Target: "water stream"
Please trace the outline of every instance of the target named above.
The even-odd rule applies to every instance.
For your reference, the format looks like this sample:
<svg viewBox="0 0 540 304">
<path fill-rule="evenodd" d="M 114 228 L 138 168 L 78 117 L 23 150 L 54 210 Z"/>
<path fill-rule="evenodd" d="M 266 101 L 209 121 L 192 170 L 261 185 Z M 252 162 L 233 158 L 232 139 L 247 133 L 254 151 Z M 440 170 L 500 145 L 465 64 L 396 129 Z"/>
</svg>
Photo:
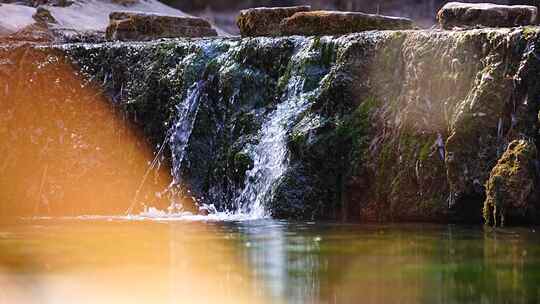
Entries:
<svg viewBox="0 0 540 304">
<path fill-rule="evenodd" d="M 304 78 L 296 77 L 289 82 L 285 97 L 285 101 L 279 104 L 274 112 L 270 114 L 268 119 L 263 125 L 261 131 L 259 144 L 247 151 L 254 161 L 254 167 L 246 173 L 245 187 L 235 202 L 239 211 L 248 214 L 256 218 L 264 218 L 267 214 L 265 207 L 265 201 L 273 198 L 276 183 L 286 170 L 287 166 L 287 158 L 286 135 L 291 125 L 295 120 L 305 109 L 309 103 L 303 91 Z"/>
</svg>

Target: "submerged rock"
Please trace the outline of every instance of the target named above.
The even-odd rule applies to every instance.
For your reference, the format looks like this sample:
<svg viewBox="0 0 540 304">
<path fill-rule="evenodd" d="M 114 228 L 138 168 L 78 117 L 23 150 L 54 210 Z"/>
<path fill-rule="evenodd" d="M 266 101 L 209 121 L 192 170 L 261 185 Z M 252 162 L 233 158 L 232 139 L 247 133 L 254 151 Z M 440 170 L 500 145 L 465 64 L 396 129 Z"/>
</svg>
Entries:
<svg viewBox="0 0 540 304">
<path fill-rule="evenodd" d="M 310 11 L 311 7 L 309 6 L 297 6 L 293 7 L 278 7 L 268 8 L 264 7 L 260 8 L 254 8 L 242 10 L 237 18 L 237 24 L 240 30 L 241 36 L 278 36 L 281 34 L 280 27 L 280 23 L 285 19 L 299 12 Z"/>
<path fill-rule="evenodd" d="M 401 30 L 413 28 L 413 22 L 406 18 L 367 14 L 356 12 L 318 11 L 304 12 L 297 13 L 290 17 L 285 19 L 280 25 L 281 33 L 285 35 L 340 35 L 358 32 L 374 30 Z"/>
<path fill-rule="evenodd" d="M 534 192 L 537 185 L 536 169 L 537 151 L 535 143 L 524 140 L 517 140 L 510 143 L 507 149 L 491 172 L 490 177 L 486 185 L 486 199 L 484 203 L 484 219 L 486 224 L 495 226 L 499 225 L 504 226 L 505 220 L 505 216 L 509 213 L 518 213 L 523 215 L 528 209 L 531 196 Z"/>
<path fill-rule="evenodd" d="M 451 2 L 444 5 L 438 13 L 437 18 L 442 28 L 446 29 L 459 28 L 490 27 L 512 27 L 536 24 L 537 20 L 537 9 L 535 6 L 519 5 L 499 5 L 488 3 L 469 3 Z"/>
<path fill-rule="evenodd" d="M 135 41 L 142 41 L 153 40 L 161 38 L 196 37 L 218 36 L 216 30 L 212 28 L 209 22 L 201 18 L 191 17 L 182 17 L 143 13 L 123 12 L 114 12 L 110 14 L 110 24 L 106 31 L 106 36 L 107 40 Z"/>
</svg>

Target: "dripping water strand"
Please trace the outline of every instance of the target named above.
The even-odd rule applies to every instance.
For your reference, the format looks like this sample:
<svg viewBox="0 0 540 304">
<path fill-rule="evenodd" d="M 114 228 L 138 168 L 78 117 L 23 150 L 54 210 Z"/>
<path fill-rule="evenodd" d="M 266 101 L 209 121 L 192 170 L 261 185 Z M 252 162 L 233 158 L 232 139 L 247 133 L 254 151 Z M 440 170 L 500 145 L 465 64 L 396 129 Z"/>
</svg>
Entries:
<svg viewBox="0 0 540 304">
<path fill-rule="evenodd" d="M 190 90 L 185 101 L 177 109 L 176 121 L 174 125 L 171 129 L 170 140 L 171 149 L 173 152 L 173 177 L 178 184 L 180 180 L 180 169 L 186 153 L 186 149 L 194 127 L 195 119 L 198 112 L 201 92 L 206 82 L 202 80 L 195 83 Z"/>
<path fill-rule="evenodd" d="M 162 143 L 156 155 L 147 169 L 136 191 L 129 208 L 126 212 L 126 215 L 130 215 L 134 209 L 141 191 L 150 173 L 156 166 L 167 144 L 174 144 L 176 143 L 175 139 L 180 139 L 184 141 L 181 144 L 179 161 L 177 159 L 177 166 L 173 166 L 172 170 L 175 171 L 177 167 L 179 167 L 184 157 L 186 146 L 192 131 L 194 122 L 198 106 L 198 102 L 201 89 L 204 85 L 204 81 L 200 81 L 194 84 L 194 87 L 185 100 L 188 106 L 181 109 L 178 105 L 178 113 L 176 122 L 173 127 L 168 130 Z M 171 189 L 175 184 L 179 184 L 179 179 L 173 171 L 173 183 L 167 188 Z M 178 137 L 178 130 L 189 133 L 187 136 Z M 178 148 L 173 150 L 177 152 Z M 190 130 L 185 130 L 187 128 Z"/>
<path fill-rule="evenodd" d="M 155 167 L 159 161 L 159 159 L 162 154 L 164 150 L 164 148 L 167 143 L 170 137 L 166 136 L 156 155 L 147 169 L 136 191 L 129 208 L 126 210 L 125 214 L 130 216 L 135 206 L 141 191 L 145 183 L 147 178 L 152 170 L 154 170 Z"/>
</svg>

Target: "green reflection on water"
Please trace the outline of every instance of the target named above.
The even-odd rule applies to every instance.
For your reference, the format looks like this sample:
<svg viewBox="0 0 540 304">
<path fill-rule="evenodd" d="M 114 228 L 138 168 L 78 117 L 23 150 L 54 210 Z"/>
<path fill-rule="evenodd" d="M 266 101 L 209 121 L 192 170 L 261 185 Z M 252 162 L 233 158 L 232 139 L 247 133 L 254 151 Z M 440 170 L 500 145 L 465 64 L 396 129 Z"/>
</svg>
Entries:
<svg viewBox="0 0 540 304">
<path fill-rule="evenodd" d="M 290 303 L 537 303 L 540 299 L 540 238 L 533 228 L 518 228 L 486 232 L 480 227 L 433 225 L 356 225 L 321 223 L 295 223 L 265 220 L 249 222 L 205 223 L 130 221 L 115 219 L 88 220 L 28 220 L 0 225 L 0 264 L 5 272 L 20 278 L 22 274 L 38 283 L 42 278 L 51 274 L 70 277 L 72 273 L 85 274 L 100 269 L 120 269 L 133 271 L 143 279 L 143 288 L 164 290 L 175 294 L 175 277 L 182 274 L 180 268 L 192 263 L 198 263 L 200 267 L 211 268 L 214 276 L 238 281 L 241 287 L 269 300 Z M 225 287 L 208 286 L 209 292 L 233 292 Z M 232 255 L 246 271 L 240 271 L 235 263 L 223 258 Z M 197 248 L 195 257 L 184 248 Z M 216 242 L 224 245 L 216 248 Z M 163 280 L 152 281 L 157 277 Z"/>
</svg>

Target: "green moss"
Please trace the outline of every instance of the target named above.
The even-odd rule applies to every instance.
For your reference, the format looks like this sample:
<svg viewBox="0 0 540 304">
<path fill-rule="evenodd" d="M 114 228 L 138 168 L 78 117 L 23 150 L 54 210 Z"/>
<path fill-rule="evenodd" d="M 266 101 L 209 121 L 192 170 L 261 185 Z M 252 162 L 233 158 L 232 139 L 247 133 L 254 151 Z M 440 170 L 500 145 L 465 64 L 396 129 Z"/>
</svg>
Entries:
<svg viewBox="0 0 540 304">
<path fill-rule="evenodd" d="M 492 169 L 490 177 L 486 185 L 486 199 L 484 203 L 483 216 L 486 224 L 496 226 L 500 225 L 503 226 L 507 215 L 511 208 L 518 209 L 513 211 L 523 212 L 528 206 L 528 201 L 529 195 L 535 191 L 535 168 L 533 163 L 536 159 L 536 148 L 534 144 L 524 140 L 518 140 L 511 143 L 506 151 L 499 160 L 496 166 Z"/>
<path fill-rule="evenodd" d="M 538 28 L 533 26 L 524 26 L 522 32 L 523 36 L 526 40 L 530 40 L 535 38 L 537 36 L 538 32 Z"/>
<path fill-rule="evenodd" d="M 252 169 L 254 164 L 252 159 L 251 159 L 247 153 L 243 152 L 239 152 L 234 155 L 234 165 L 237 171 L 241 173 L 242 177 L 245 172 L 245 171 L 250 170 Z"/>
<path fill-rule="evenodd" d="M 432 143 L 428 142 L 425 142 L 423 146 L 422 146 L 420 150 L 418 159 L 423 162 L 427 160 L 431 151 Z"/>
</svg>

